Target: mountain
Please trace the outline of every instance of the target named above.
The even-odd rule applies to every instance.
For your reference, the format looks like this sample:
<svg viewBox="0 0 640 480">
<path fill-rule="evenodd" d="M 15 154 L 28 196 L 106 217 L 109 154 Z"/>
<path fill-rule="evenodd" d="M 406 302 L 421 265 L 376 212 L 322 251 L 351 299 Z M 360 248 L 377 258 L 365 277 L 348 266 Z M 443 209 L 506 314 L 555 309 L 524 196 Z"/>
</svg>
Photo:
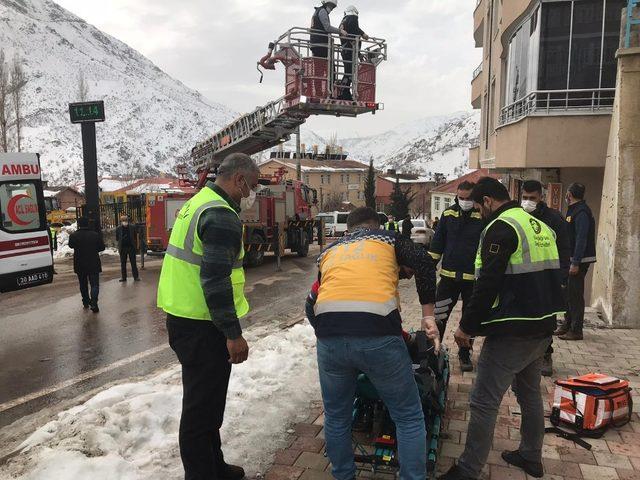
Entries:
<svg viewBox="0 0 640 480">
<path fill-rule="evenodd" d="M 451 179 L 460 176 L 468 171 L 468 149 L 478 138 L 480 127 L 480 113 L 475 112 L 458 112 L 450 115 L 429 117 L 401 125 L 382 134 L 357 138 L 338 138 L 337 142 L 352 159 L 367 162 L 372 158 L 376 167 L 383 170 L 394 169 L 403 173 L 415 173 L 432 178 L 436 174 L 441 174 Z M 311 151 L 312 145 L 318 145 L 321 153 L 325 150 L 325 145 L 333 143 L 334 139 L 323 138 L 314 132 L 303 128 L 301 142 L 305 144 L 307 151 Z M 288 150 L 294 146 L 294 142 L 289 142 Z"/>
<path fill-rule="evenodd" d="M 195 144 L 234 118 L 236 114 L 225 106 L 211 102 L 168 75 L 141 54 L 48 0 L 0 0 L 0 45 L 9 61 L 18 56 L 28 80 L 24 93 L 22 108 L 26 118 L 23 134 L 23 151 L 40 152 L 44 176 L 52 182 L 69 184 L 82 178 L 82 154 L 80 126 L 69 123 L 68 103 L 80 100 L 79 77 L 83 76 L 88 86 L 88 100 L 105 100 L 106 122 L 97 124 L 99 170 L 102 175 L 129 175 L 137 177 L 172 171 L 177 159 L 187 154 Z"/>
</svg>

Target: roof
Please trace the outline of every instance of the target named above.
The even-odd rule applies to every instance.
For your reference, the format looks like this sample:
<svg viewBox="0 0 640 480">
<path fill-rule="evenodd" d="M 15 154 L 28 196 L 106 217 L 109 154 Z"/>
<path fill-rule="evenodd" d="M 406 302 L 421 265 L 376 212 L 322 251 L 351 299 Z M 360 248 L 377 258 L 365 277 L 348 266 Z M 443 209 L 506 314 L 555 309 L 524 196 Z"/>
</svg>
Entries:
<svg viewBox="0 0 640 480">
<path fill-rule="evenodd" d="M 336 172 L 359 171 L 368 170 L 369 165 L 353 160 L 320 160 L 300 159 L 301 168 L 302 172 Z M 288 159 L 271 159 L 261 165 L 261 166 L 271 162 L 274 162 L 293 169 L 297 168 L 295 161 L 284 161 Z"/>
<path fill-rule="evenodd" d="M 75 188 L 67 186 L 47 186 L 44 190 L 44 196 L 47 197 L 53 197 L 61 193 L 66 190 L 70 190 L 78 195 L 82 195 L 82 193 Z"/>
<path fill-rule="evenodd" d="M 435 181 L 427 177 L 420 177 L 412 179 L 398 177 L 398 182 L 401 184 L 414 184 L 431 183 Z M 396 177 L 384 176 L 379 177 L 390 182 L 396 183 Z"/>
<path fill-rule="evenodd" d="M 182 191 L 178 180 L 174 178 L 160 177 L 155 177 L 151 178 L 148 178 L 136 180 L 129 184 L 110 193 L 117 193 L 135 194 L 159 192 L 178 192 Z"/>
<path fill-rule="evenodd" d="M 476 183 L 480 178 L 488 176 L 495 178 L 500 178 L 500 176 L 495 174 L 489 173 L 489 169 L 479 169 L 473 171 L 454 180 L 450 181 L 435 188 L 431 190 L 431 194 L 438 193 L 442 193 L 455 194 L 457 191 L 459 185 L 465 181 Z"/>
</svg>

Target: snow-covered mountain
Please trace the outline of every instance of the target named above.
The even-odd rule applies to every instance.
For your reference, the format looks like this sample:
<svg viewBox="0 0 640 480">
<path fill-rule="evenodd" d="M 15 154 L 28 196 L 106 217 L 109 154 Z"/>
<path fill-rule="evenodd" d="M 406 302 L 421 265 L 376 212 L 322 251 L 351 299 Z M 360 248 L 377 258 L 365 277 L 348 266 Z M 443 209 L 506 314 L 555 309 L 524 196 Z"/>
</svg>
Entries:
<svg viewBox="0 0 640 480">
<path fill-rule="evenodd" d="M 368 162 L 372 157 L 377 168 L 382 169 L 394 169 L 403 173 L 415 173 L 432 178 L 437 173 L 450 178 L 458 177 L 468 171 L 468 149 L 478 137 L 480 128 L 480 113 L 475 112 L 458 112 L 450 115 L 429 117 L 403 124 L 383 134 L 357 138 L 337 138 L 337 144 L 342 146 L 352 159 Z M 301 142 L 305 144 L 305 148 L 310 151 L 313 145 L 318 145 L 321 154 L 327 144 L 331 144 L 334 139 L 323 138 L 314 132 L 303 127 Z M 288 148 L 293 148 L 293 142 L 289 142 Z"/>
<path fill-rule="evenodd" d="M 88 86 L 88 100 L 105 100 L 106 122 L 96 125 L 100 174 L 149 175 L 172 170 L 177 158 L 189 153 L 193 145 L 235 117 L 235 113 L 226 107 L 206 100 L 202 95 L 169 76 L 141 54 L 48 0 L 0 0 L 0 45 L 8 60 L 19 57 L 28 80 L 25 90 L 22 109 L 26 117 L 23 135 L 23 150 L 41 153 L 43 172 L 50 181 L 68 183 L 80 179 L 82 175 L 82 152 L 79 126 L 70 124 L 67 104 L 79 100 L 79 77 L 81 72 Z"/>
</svg>

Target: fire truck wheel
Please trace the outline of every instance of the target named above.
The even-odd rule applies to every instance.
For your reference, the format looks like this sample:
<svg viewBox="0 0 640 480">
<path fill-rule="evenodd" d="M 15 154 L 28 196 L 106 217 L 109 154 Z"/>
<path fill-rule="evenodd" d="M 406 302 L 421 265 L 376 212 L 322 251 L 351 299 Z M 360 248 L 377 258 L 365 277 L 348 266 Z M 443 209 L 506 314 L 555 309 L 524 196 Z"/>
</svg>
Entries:
<svg viewBox="0 0 640 480">
<path fill-rule="evenodd" d="M 264 260 L 264 250 L 251 250 L 245 253 L 245 265 L 249 267 L 257 267 L 263 264 Z M 253 233 L 250 240 L 252 244 L 265 244 L 265 239 L 261 235 L 257 233 Z"/>
<path fill-rule="evenodd" d="M 309 243 L 308 236 L 307 232 L 302 231 L 300 234 L 301 235 L 300 239 L 300 243 L 297 252 L 299 257 L 306 257 L 308 256 L 309 248 Z"/>
</svg>

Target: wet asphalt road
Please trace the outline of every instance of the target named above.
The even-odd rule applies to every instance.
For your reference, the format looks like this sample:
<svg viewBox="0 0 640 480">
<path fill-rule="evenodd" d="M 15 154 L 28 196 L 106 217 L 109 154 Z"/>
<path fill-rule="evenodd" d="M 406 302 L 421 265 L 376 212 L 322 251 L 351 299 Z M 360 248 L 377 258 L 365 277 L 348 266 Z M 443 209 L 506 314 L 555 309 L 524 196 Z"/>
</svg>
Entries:
<svg viewBox="0 0 640 480">
<path fill-rule="evenodd" d="M 105 261 L 100 290 L 100 313 L 96 314 L 82 308 L 76 280 L 68 260 L 57 265 L 58 274 L 53 284 L 0 296 L 0 428 L 27 415 L 57 404 L 109 383 L 133 376 L 145 375 L 175 361 L 174 353 L 168 348 L 164 314 L 155 307 L 157 281 L 161 265 L 161 259 L 148 260 L 140 282 L 119 283 L 119 267 L 112 258 Z M 267 257 L 264 266 L 247 270 L 247 294 L 253 311 L 242 323 L 275 322 L 284 326 L 304 317 L 303 303 L 315 270 L 315 255 L 303 259 L 292 256 L 283 259 L 281 272 L 276 272 L 274 258 Z"/>
</svg>

